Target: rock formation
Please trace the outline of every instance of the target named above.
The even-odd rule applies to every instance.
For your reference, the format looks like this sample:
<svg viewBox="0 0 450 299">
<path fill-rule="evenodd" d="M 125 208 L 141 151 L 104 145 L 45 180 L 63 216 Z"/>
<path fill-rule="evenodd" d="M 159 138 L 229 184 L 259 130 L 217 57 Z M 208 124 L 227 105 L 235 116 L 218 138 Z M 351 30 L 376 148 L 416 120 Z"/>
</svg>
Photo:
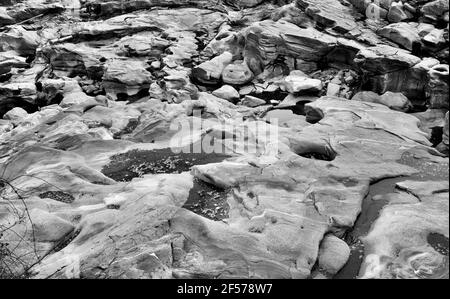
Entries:
<svg viewBox="0 0 450 299">
<path fill-rule="evenodd" d="M 67 278 L 331 278 L 351 272 L 351 278 L 448 278 L 449 199 L 448 178 L 448 120 L 449 98 L 448 34 L 449 12 L 448 1 L 278 0 L 213 1 L 197 0 L 99 0 L 65 1 L 23 0 L 0 3 L 0 277 Z M 379 207 L 365 232 L 361 224 L 374 206 Z M 360 267 L 346 261 L 361 254 Z M 363 245 L 363 253 L 356 251 L 356 242 Z"/>
</svg>

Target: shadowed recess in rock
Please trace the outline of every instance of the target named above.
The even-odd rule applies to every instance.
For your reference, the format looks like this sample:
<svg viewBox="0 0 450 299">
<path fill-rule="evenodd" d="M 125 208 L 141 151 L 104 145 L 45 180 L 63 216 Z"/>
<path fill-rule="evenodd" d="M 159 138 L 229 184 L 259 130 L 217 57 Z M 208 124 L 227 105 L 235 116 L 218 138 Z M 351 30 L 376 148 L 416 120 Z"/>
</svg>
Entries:
<svg viewBox="0 0 450 299">
<path fill-rule="evenodd" d="M 227 202 L 227 198 L 228 192 L 224 190 L 198 179 L 194 179 L 194 184 L 192 189 L 190 190 L 188 199 L 183 207 L 195 213 L 205 217 L 212 220 L 219 221 L 228 218 L 229 206 Z"/>
<path fill-rule="evenodd" d="M 81 230 L 74 230 L 57 243 L 53 249 L 53 252 L 58 252 L 62 250 L 66 247 L 80 234 Z"/>
<path fill-rule="evenodd" d="M 316 146 L 299 151 L 295 151 L 296 154 L 302 157 L 310 159 L 326 161 L 332 161 L 336 158 L 337 154 L 331 147 L 332 146 L 324 145 L 322 146 Z"/>
<path fill-rule="evenodd" d="M 441 234 L 437 233 L 432 233 L 428 235 L 427 240 L 430 245 L 438 252 L 443 255 L 448 256 L 449 256 L 449 238 Z"/>
</svg>

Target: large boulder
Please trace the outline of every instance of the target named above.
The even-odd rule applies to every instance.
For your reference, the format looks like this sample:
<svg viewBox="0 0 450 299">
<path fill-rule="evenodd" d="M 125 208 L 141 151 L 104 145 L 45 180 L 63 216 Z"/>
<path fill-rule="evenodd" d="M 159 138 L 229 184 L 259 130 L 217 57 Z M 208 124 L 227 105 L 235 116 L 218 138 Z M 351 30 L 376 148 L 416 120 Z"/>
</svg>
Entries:
<svg viewBox="0 0 450 299">
<path fill-rule="evenodd" d="M 243 85 L 249 82 L 253 79 L 253 72 L 248 68 L 247 63 L 240 61 L 242 62 L 235 61 L 235 62 L 225 67 L 222 73 L 222 79 L 224 83 L 232 85 Z"/>
<path fill-rule="evenodd" d="M 222 74 L 226 66 L 232 62 L 233 57 L 230 52 L 224 52 L 224 53 L 216 57 L 193 68 L 192 72 L 192 76 L 199 82 L 203 84 L 218 84 L 222 78 Z"/>
<path fill-rule="evenodd" d="M 430 68 L 440 63 L 436 59 L 426 58 L 422 60 L 418 57 L 413 55 L 408 51 L 385 45 L 370 47 L 360 50 L 356 56 L 355 62 L 365 74 L 363 84 L 364 89 L 373 91 L 379 94 L 389 91 L 402 93 L 415 104 L 416 103 L 424 104 L 425 100 L 425 89 L 428 79 L 428 73 Z"/>
<path fill-rule="evenodd" d="M 382 209 L 378 218 L 374 223 L 368 235 L 363 240 L 365 247 L 365 258 L 360 273 L 360 278 L 380 278 L 384 279 L 401 278 L 407 279 L 428 278 L 445 278 L 449 276 L 448 251 L 445 247 L 449 237 L 449 204 L 448 181 L 426 181 L 422 182 L 412 181 L 405 181 L 397 184 L 397 192 L 388 195 L 390 203 Z M 405 193 L 414 194 L 408 197 Z"/>
<path fill-rule="evenodd" d="M 28 115 L 28 113 L 23 109 L 19 107 L 16 107 L 4 114 L 3 119 L 8 120 L 10 120 L 13 124 L 17 124 L 23 121 Z"/>
<path fill-rule="evenodd" d="M 316 92 L 316 93 L 322 90 L 323 86 L 321 80 L 317 79 L 310 78 L 304 74 L 300 71 L 292 71 L 289 76 L 286 77 L 279 83 L 282 89 L 290 93 L 299 93 L 303 91 Z"/>
<path fill-rule="evenodd" d="M 147 67 L 145 62 L 139 60 L 135 61 L 128 59 L 126 60 L 113 60 L 108 63 L 103 78 L 103 86 L 108 94 L 115 99 L 122 95 L 129 96 L 137 95 L 141 91 L 148 90 L 152 81 L 151 73 L 146 70 Z"/>
<path fill-rule="evenodd" d="M 427 18 L 428 18 L 433 21 L 437 21 L 444 20 L 445 18 L 446 13 L 448 18 L 448 16 L 449 8 L 449 2 L 445 0 L 437 0 L 426 3 L 421 9 L 421 13 Z"/>
<path fill-rule="evenodd" d="M 388 14 L 388 9 L 386 8 L 384 8 L 376 4 L 376 2 L 369 2 L 365 10 L 365 14 L 368 19 L 376 20 L 377 21 L 382 20 L 386 18 Z"/>
<path fill-rule="evenodd" d="M 444 119 L 444 124 L 442 137 L 442 141 L 437 147 L 438 150 L 445 155 L 449 156 L 449 112 L 447 112 Z"/>
<path fill-rule="evenodd" d="M 404 21 L 413 18 L 414 15 L 406 8 L 405 7 L 402 2 L 393 2 L 389 8 L 389 11 L 387 17 L 388 21 L 392 23 L 396 23 Z"/>
<path fill-rule="evenodd" d="M 401 23 L 396 23 L 388 25 L 379 30 L 378 29 L 378 34 L 391 40 L 397 44 L 401 46 L 410 51 L 412 51 L 417 44 L 421 45 L 420 44 L 421 38 L 418 31 L 417 27 L 410 23 L 400 22 Z"/>
<path fill-rule="evenodd" d="M 350 249 L 346 242 L 340 239 L 333 235 L 326 235 L 322 241 L 320 247 L 318 258 L 318 264 L 321 269 L 330 274 L 336 274 L 347 262 L 350 256 Z"/>
<path fill-rule="evenodd" d="M 239 99 L 240 97 L 240 95 L 238 91 L 233 87 L 229 85 L 225 85 L 220 88 L 212 92 L 213 95 L 220 98 L 233 102 Z"/>
<path fill-rule="evenodd" d="M 340 1 L 334 0 L 315 1 L 313 0 L 297 0 L 296 5 L 300 8 L 305 11 L 307 15 L 311 16 L 317 23 L 326 28 L 330 28 L 340 33 L 347 33 L 353 31 L 357 31 L 358 26 L 355 20 L 353 12 L 351 8 L 342 4 Z"/>
</svg>

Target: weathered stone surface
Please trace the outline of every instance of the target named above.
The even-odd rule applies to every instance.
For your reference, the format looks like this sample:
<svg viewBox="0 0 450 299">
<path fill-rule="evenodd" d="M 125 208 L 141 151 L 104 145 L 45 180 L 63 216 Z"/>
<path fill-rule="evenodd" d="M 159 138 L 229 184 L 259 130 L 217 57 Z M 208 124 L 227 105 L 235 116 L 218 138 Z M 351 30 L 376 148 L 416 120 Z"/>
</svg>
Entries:
<svg viewBox="0 0 450 299">
<path fill-rule="evenodd" d="M 17 124 L 24 120 L 28 115 L 28 114 L 24 109 L 17 107 L 16 107 L 4 114 L 3 119 L 8 120 L 10 120 L 13 124 Z"/>
<path fill-rule="evenodd" d="M 405 112 L 409 112 L 413 107 L 411 103 L 408 98 L 401 93 L 400 93 L 387 92 L 382 95 L 381 96 L 380 103 L 384 104 L 385 105 L 394 110 L 402 111 Z"/>
<path fill-rule="evenodd" d="M 0 25 L 4 25 L 13 24 L 38 16 L 42 14 L 51 13 L 61 13 L 64 9 L 64 7 L 60 1 L 56 1 L 53 3 L 43 0 L 34 0 L 32 1 L 24 1 L 24 3 L 15 3 L 10 7 L 0 7 Z"/>
<path fill-rule="evenodd" d="M 443 135 L 444 136 L 443 139 L 444 145 L 445 143 L 448 147 L 449 141 L 449 112 L 447 112 L 445 118 L 444 130 Z"/>
<path fill-rule="evenodd" d="M 329 278 L 346 276 L 356 254 L 364 255 L 360 278 L 448 277 L 448 64 L 448 7 L 440 1 L 383 1 L 298 0 L 294 1 L 116 0 L 93 0 L 79 1 L 9 0 L 0 6 L 0 25 L 5 25 L 0 34 L 0 245 L 23 258 L 8 275 L 20 277 L 29 265 L 33 266 L 28 276 L 39 278 Z M 356 252 L 358 245 L 361 238 L 367 251 Z M 380 212 L 371 210 L 388 203 Z M 13 223 L 14 230 L 1 230 Z M 352 248 L 352 261 L 346 266 Z"/>
<path fill-rule="evenodd" d="M 322 82 L 317 79 L 308 78 L 303 72 L 293 71 L 290 75 L 284 78 L 280 84 L 281 88 L 291 93 L 298 93 L 304 91 L 318 92 L 322 90 L 323 86 Z"/>
<path fill-rule="evenodd" d="M 413 50 L 415 45 L 420 44 L 421 36 L 420 38 L 419 32 L 415 26 L 409 23 L 402 22 L 396 23 L 388 25 L 379 30 L 378 34 L 389 39 L 407 49 L 411 51 Z"/>
<path fill-rule="evenodd" d="M 380 45 L 382 46 L 371 47 L 361 50 L 358 54 L 356 58 L 356 62 L 360 65 L 363 70 L 366 70 L 375 74 L 381 74 L 393 72 L 405 69 L 412 67 L 420 62 L 420 58 L 410 54 L 409 52 L 385 45 Z"/>
<path fill-rule="evenodd" d="M 266 103 L 266 101 L 262 99 L 255 97 L 246 95 L 244 98 L 241 102 L 242 105 L 249 107 L 256 107 L 267 104 Z"/>
<path fill-rule="evenodd" d="M 215 58 L 210 61 L 204 63 L 193 69 L 193 75 L 196 79 L 202 83 L 207 84 L 217 84 L 221 78 L 222 73 L 226 66 L 232 62 L 232 53 L 226 52 L 221 55 Z"/>
<path fill-rule="evenodd" d="M 253 74 L 245 62 L 235 62 L 225 67 L 222 73 L 222 79 L 225 84 L 238 85 L 243 85 L 249 82 L 253 79 Z"/>
<path fill-rule="evenodd" d="M 448 109 L 449 107 L 449 88 L 448 81 L 450 72 L 449 71 L 449 65 L 436 65 L 430 69 L 428 74 L 429 78 L 429 82 L 427 86 L 427 92 L 430 108 L 434 108 L 441 109 L 439 108 Z"/>
<path fill-rule="evenodd" d="M 421 130 L 427 133 L 429 137 L 429 139 L 436 138 L 432 136 L 436 134 L 436 128 L 443 127 L 444 127 L 444 122 L 446 111 L 441 109 L 428 109 L 427 111 L 414 113 L 412 114 L 417 117 L 420 121 L 420 126 Z M 438 136 L 439 139 L 442 136 Z"/>
<path fill-rule="evenodd" d="M 444 124 L 443 128 L 442 141 L 437 147 L 438 150 L 443 154 L 449 156 L 449 112 L 447 112 L 444 119 Z"/>
<path fill-rule="evenodd" d="M 425 4 L 421 9 L 422 14 L 426 17 L 432 19 L 433 21 L 437 21 L 445 18 L 445 14 L 447 13 L 448 18 L 449 4 L 447 1 L 443 0 L 436 0 Z"/>
<path fill-rule="evenodd" d="M 232 102 L 238 100 L 240 97 L 239 93 L 234 87 L 227 85 L 225 85 L 220 88 L 214 91 L 213 92 L 212 94 L 217 97 L 222 98 L 224 99 Z"/>
<path fill-rule="evenodd" d="M 394 110 L 406 112 L 410 111 L 413 107 L 410 101 L 403 94 L 399 93 L 387 92 L 382 95 L 381 96 L 373 92 L 360 92 L 355 95 L 352 99 L 353 100 L 367 102 L 378 103 L 386 106 Z"/>
<path fill-rule="evenodd" d="M 143 90 L 148 90 L 151 82 L 151 73 L 146 70 L 146 63 L 139 61 L 132 61 L 128 60 L 114 60 L 107 64 L 105 72 L 103 76 L 103 85 L 107 93 L 114 98 L 117 98 L 119 94 L 125 94 L 131 96 L 136 94 Z"/>
<path fill-rule="evenodd" d="M 424 102 L 425 97 L 425 90 L 428 79 L 427 80 L 428 73 L 431 68 L 439 63 L 436 59 L 421 59 L 411 54 L 405 50 L 383 45 L 383 46 L 370 47 L 359 52 L 356 57 L 355 61 L 366 75 L 364 85 L 366 90 L 371 90 L 377 93 L 382 94 L 388 91 L 397 92 L 401 92 L 413 102 Z"/>
<path fill-rule="evenodd" d="M 17 106 L 22 107 L 26 110 L 32 112 L 32 110 L 35 110 L 36 104 L 37 94 L 36 87 L 34 82 L 28 82 L 24 81 L 26 82 L 8 83 L 0 85 L 0 117 L 9 110 Z"/>
<path fill-rule="evenodd" d="M 277 22 L 269 21 L 263 21 L 253 25 L 243 31 L 245 41 L 244 56 L 248 65 L 255 75 L 259 75 L 267 65 L 274 61 L 278 55 L 285 55 L 311 62 L 318 62 L 335 46 L 337 39 L 327 34 L 321 32 L 313 28 L 300 28 L 293 24 L 281 20 Z"/>
<path fill-rule="evenodd" d="M 389 11 L 387 17 L 388 21 L 392 23 L 396 23 L 404 21 L 412 18 L 413 14 L 406 8 L 404 6 L 402 2 L 393 2 L 389 8 Z"/>
<path fill-rule="evenodd" d="M 279 108 L 283 108 L 294 107 L 299 103 L 303 102 L 306 103 L 315 101 L 319 97 L 309 96 L 297 96 L 293 94 L 289 94 L 286 98 L 284 98 L 282 102 L 276 107 Z"/>
<path fill-rule="evenodd" d="M 379 20 L 381 19 L 385 19 L 388 15 L 388 8 L 385 8 L 381 7 L 374 2 L 370 2 L 367 6 L 365 10 L 366 17 L 369 19 Z"/>
<path fill-rule="evenodd" d="M 346 33 L 357 29 L 358 26 L 354 18 L 353 10 L 347 6 L 344 6 L 340 1 L 332 0 L 319 1 L 307 0 L 297 0 L 296 3 L 298 7 L 305 11 L 307 15 L 311 16 L 316 22 L 320 24 L 324 27 L 328 27 L 333 29 L 338 32 L 342 33 Z"/>
<path fill-rule="evenodd" d="M 0 33 L 0 51 L 4 51 L 13 50 L 22 55 L 33 55 L 39 43 L 39 37 L 35 31 L 29 31 L 25 30 L 22 26 L 14 26 L 9 30 L 5 32 Z"/>
</svg>

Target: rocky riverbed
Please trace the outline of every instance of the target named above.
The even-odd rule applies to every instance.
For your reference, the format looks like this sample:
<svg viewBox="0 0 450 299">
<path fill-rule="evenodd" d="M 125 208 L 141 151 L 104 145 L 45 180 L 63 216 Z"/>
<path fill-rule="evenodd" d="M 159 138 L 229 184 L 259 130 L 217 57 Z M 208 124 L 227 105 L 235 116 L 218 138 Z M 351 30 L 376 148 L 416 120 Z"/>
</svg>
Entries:
<svg viewBox="0 0 450 299">
<path fill-rule="evenodd" d="M 448 124 L 449 94 L 449 5 L 447 0 L 216 0 L 0 0 L 0 278 L 314 278 L 449 278 L 449 128 Z"/>
</svg>

